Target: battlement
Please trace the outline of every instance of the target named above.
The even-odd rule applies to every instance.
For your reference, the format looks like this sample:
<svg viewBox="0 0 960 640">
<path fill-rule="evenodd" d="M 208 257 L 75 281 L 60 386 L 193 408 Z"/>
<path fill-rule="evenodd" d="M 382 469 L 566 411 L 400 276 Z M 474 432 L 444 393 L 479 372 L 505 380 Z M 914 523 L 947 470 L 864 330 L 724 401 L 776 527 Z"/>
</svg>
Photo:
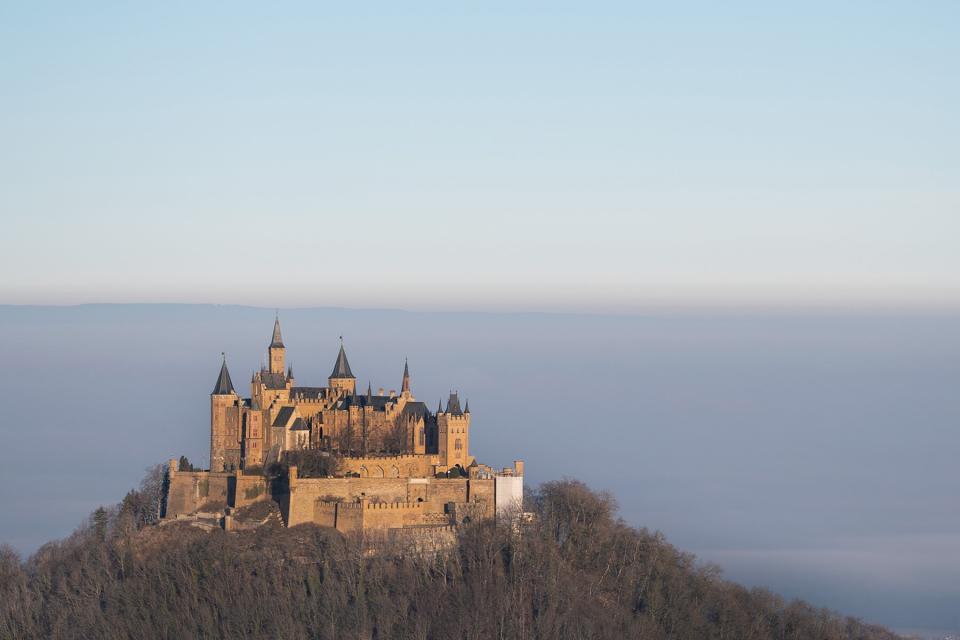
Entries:
<svg viewBox="0 0 960 640">
<path fill-rule="evenodd" d="M 359 503 L 367 509 L 383 510 L 384 509 L 392 509 L 396 510 L 403 509 L 407 510 L 414 509 L 418 509 L 422 510 L 424 503 L 420 502 L 401 502 L 389 503 L 379 502 L 375 503 L 371 502 L 362 502 L 364 503 Z"/>
</svg>

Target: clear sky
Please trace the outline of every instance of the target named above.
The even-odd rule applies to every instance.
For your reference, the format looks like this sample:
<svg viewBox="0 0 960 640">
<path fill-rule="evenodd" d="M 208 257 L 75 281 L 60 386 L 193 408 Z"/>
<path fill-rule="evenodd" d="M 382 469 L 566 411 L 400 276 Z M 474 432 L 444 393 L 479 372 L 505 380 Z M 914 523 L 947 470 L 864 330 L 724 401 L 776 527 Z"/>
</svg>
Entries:
<svg viewBox="0 0 960 640">
<path fill-rule="evenodd" d="M 3 3 L 0 7 L 0 214 L 3 226 L 0 303 L 176 301 L 458 309 L 588 309 L 626 311 L 659 303 L 960 305 L 960 2 L 869 1 L 784 3 L 704 2 L 262 3 Z"/>
</svg>

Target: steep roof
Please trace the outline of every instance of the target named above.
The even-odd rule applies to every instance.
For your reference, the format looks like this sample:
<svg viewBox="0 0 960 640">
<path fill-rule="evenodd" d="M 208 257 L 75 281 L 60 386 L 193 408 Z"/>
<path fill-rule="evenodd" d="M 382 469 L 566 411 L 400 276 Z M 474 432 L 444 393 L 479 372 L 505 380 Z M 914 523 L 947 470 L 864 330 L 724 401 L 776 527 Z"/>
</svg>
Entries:
<svg viewBox="0 0 960 640">
<path fill-rule="evenodd" d="M 407 402 L 404 407 L 402 413 L 406 415 L 419 417 L 424 419 L 429 416 L 428 408 L 424 402 L 414 401 L 416 402 Z"/>
<path fill-rule="evenodd" d="M 224 358 L 220 372 L 215 386 L 210 395 L 228 395 L 236 393 Z"/>
<path fill-rule="evenodd" d="M 337 405 L 337 409 L 346 409 L 353 406 L 360 407 L 370 407 L 377 411 L 385 411 L 387 405 L 396 402 L 395 398 L 387 396 L 373 395 L 358 395 L 346 396 Z"/>
<path fill-rule="evenodd" d="M 267 371 L 260 371 L 260 379 L 267 389 L 276 390 L 285 389 L 287 380 L 283 373 L 274 373 Z"/>
<path fill-rule="evenodd" d="M 309 431 L 310 427 L 304 419 L 298 416 L 289 430 L 298 431 Z"/>
<path fill-rule="evenodd" d="M 455 415 L 461 415 L 464 413 L 461 409 L 458 395 L 456 392 L 452 392 L 449 397 L 446 408 L 446 412 Z"/>
<path fill-rule="evenodd" d="M 290 398 L 301 397 L 308 399 L 314 399 L 314 400 L 322 398 L 326 396 L 327 388 L 323 387 L 292 387 L 290 391 Z"/>
<path fill-rule="evenodd" d="M 342 342 L 333 371 L 329 377 L 332 378 L 346 378 L 355 379 L 346 356 Z"/>
<path fill-rule="evenodd" d="M 272 348 L 285 348 L 282 340 L 281 331 L 278 315 L 275 319 L 275 324 L 273 330 L 272 338 L 270 346 Z"/>
<path fill-rule="evenodd" d="M 296 408 L 291 406 L 285 406 L 280 409 L 276 418 L 273 423 L 272 427 L 286 427 L 290 421 L 296 410 Z"/>
</svg>

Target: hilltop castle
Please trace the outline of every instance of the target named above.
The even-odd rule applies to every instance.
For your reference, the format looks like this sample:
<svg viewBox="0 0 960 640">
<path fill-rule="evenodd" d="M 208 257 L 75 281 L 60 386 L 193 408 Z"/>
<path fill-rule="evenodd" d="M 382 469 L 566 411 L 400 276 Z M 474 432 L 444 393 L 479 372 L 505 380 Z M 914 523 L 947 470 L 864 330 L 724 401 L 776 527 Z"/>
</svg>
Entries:
<svg viewBox="0 0 960 640">
<path fill-rule="evenodd" d="M 229 528 L 235 510 L 263 502 L 275 502 L 286 526 L 310 522 L 347 531 L 382 530 L 390 531 L 446 529 L 473 518 L 486 518 L 518 508 L 523 494 L 524 463 L 517 459 L 512 467 L 496 470 L 477 461 L 469 452 L 471 409 L 454 393 L 433 412 L 413 396 L 409 368 L 405 362 L 399 392 L 367 389 L 360 394 L 342 342 L 326 387 L 298 386 L 288 364 L 278 316 L 267 348 L 268 364 L 252 375 L 250 397 L 243 398 L 236 392 L 225 358 L 210 397 L 210 470 L 179 469 L 177 460 L 171 460 L 164 518 L 168 522 L 205 514 Z M 337 462 L 319 475 L 300 472 L 290 456 L 308 453 Z M 283 483 L 263 472 L 280 462 Z"/>
<path fill-rule="evenodd" d="M 252 375 L 250 398 L 241 398 L 235 391 L 225 358 L 211 396 L 211 420 L 210 471 L 226 471 L 254 467 L 278 460 L 281 452 L 299 449 L 320 449 L 351 457 L 366 457 L 372 454 L 428 456 L 434 474 L 455 467 L 465 470 L 474 460 L 469 454 L 470 412 L 468 404 L 462 408 L 457 393 L 451 393 L 445 407 L 439 406 L 434 414 L 412 394 L 409 368 L 405 362 L 399 394 L 392 390 L 386 395 L 382 388 L 374 395 L 369 384 L 365 393 L 357 394 L 356 382 L 342 342 L 326 387 L 296 386 L 292 369 L 286 365 L 286 350 L 277 316 L 267 351 L 269 365 Z M 379 465 L 361 469 L 361 476 L 408 475 L 409 469 L 391 468 L 383 469 Z"/>
</svg>

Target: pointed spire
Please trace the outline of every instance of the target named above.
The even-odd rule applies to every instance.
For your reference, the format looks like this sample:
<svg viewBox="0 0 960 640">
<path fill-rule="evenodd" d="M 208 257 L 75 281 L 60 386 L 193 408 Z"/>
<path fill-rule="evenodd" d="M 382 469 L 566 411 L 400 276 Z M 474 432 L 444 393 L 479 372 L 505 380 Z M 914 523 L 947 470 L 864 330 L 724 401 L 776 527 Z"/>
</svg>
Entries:
<svg viewBox="0 0 960 640">
<path fill-rule="evenodd" d="M 288 379 L 292 379 L 293 377 L 292 365 L 289 365 L 288 368 L 287 373 L 287 377 Z"/>
<path fill-rule="evenodd" d="M 341 343 L 339 353 L 333 371 L 330 376 L 330 378 L 355 378 L 350 368 L 345 352 L 341 337 Z"/>
<path fill-rule="evenodd" d="M 467 400 L 464 408 L 464 412 L 465 414 L 469 414 L 470 413 L 469 404 L 469 400 Z"/>
<path fill-rule="evenodd" d="M 405 357 L 405 362 L 402 381 L 401 389 L 401 393 L 405 392 L 410 393 L 410 376 L 409 372 L 407 359 Z"/>
<path fill-rule="evenodd" d="M 275 321 L 270 348 L 285 348 L 282 340 L 281 331 L 278 312 L 275 317 Z"/>
<path fill-rule="evenodd" d="M 443 412 L 443 410 L 442 399 L 438 401 L 438 405 L 437 414 L 439 414 Z"/>
<path fill-rule="evenodd" d="M 227 367 L 224 353 L 221 353 L 223 359 L 221 369 L 214 389 L 211 393 L 211 395 L 227 395 L 234 394 L 235 392 Z"/>
</svg>

